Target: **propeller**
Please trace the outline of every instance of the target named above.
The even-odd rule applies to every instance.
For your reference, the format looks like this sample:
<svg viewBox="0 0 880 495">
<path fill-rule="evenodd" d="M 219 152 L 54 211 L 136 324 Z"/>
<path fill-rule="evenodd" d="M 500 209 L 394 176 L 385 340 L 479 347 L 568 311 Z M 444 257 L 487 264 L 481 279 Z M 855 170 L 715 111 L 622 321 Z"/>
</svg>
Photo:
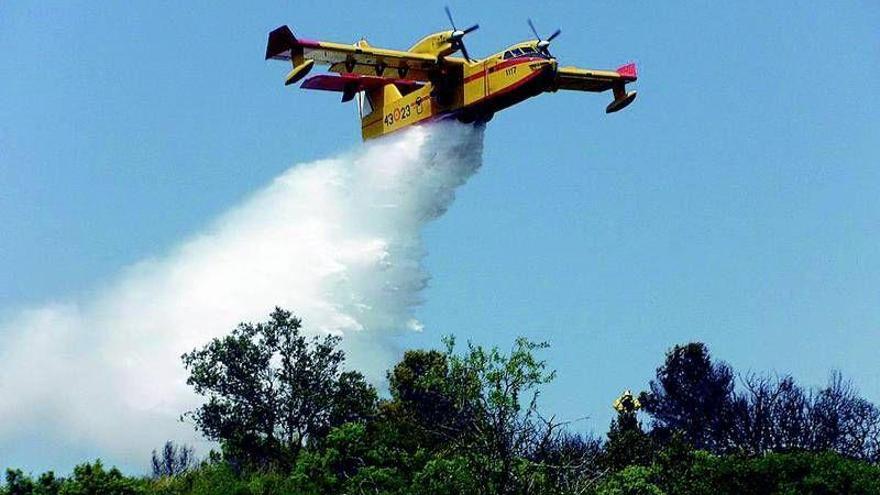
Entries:
<svg viewBox="0 0 880 495">
<path fill-rule="evenodd" d="M 532 20 L 528 18 L 528 23 L 531 29 L 538 41 L 536 48 L 543 53 L 549 57 L 553 57 L 552 56 L 549 51 L 549 45 L 557 36 L 561 34 L 561 29 L 558 29 L 551 34 L 547 39 L 542 39 L 536 29 Z"/>
<path fill-rule="evenodd" d="M 448 18 L 453 29 L 453 31 L 450 37 L 450 42 L 455 49 L 460 50 L 467 61 L 471 63 L 471 59 L 463 42 L 464 36 L 478 29 L 479 29 L 479 24 L 475 24 L 463 30 L 458 30 L 455 24 L 449 7 L 445 5 L 445 11 Z"/>
</svg>

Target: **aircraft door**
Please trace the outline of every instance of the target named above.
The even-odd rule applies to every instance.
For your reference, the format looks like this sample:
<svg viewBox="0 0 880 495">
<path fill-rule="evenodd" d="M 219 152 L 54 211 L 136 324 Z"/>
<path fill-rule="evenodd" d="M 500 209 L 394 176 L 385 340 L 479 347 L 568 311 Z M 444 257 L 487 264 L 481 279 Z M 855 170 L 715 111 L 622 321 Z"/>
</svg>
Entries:
<svg viewBox="0 0 880 495">
<path fill-rule="evenodd" d="M 463 103 L 466 105 L 480 101 L 485 97 L 486 89 L 485 75 L 486 67 L 485 62 L 480 64 L 466 67 L 464 75 L 463 84 L 464 93 Z"/>
<path fill-rule="evenodd" d="M 482 79 L 484 84 L 484 89 L 483 93 L 484 97 L 489 96 L 489 79 L 488 74 L 489 62 L 485 60 L 482 65 L 483 75 Z"/>
</svg>

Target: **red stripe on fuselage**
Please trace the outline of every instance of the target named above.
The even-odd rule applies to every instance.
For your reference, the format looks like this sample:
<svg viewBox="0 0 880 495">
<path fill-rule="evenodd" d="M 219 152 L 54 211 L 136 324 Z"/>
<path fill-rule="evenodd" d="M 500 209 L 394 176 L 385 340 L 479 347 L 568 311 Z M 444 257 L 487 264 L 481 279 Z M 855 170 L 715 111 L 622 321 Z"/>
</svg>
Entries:
<svg viewBox="0 0 880 495">
<path fill-rule="evenodd" d="M 538 60 L 545 60 L 540 57 L 520 57 L 506 60 L 488 69 L 488 73 L 492 73 L 511 66 L 528 63 Z M 464 79 L 464 83 L 468 83 L 486 76 L 488 74 L 484 69 L 479 72 L 469 76 Z"/>
<path fill-rule="evenodd" d="M 504 95 L 518 89 L 523 86 L 533 81 L 538 77 L 542 75 L 543 71 L 536 71 L 528 75 L 508 86 L 488 95 L 486 99 L 492 99 L 496 97 Z"/>
<path fill-rule="evenodd" d="M 465 84 L 484 77 L 486 74 L 485 70 L 481 70 L 481 71 L 465 78 L 464 81 Z"/>
<path fill-rule="evenodd" d="M 533 82 L 545 73 L 544 69 L 543 70 L 535 71 L 525 76 L 504 88 L 495 91 L 486 95 L 471 103 L 470 106 L 484 105 L 507 95 L 512 92 L 517 90 L 524 86 Z"/>
<path fill-rule="evenodd" d="M 510 66 L 533 62 L 535 61 L 546 60 L 540 57 L 520 57 L 506 60 L 494 66 L 489 68 L 489 73 L 495 72 L 502 69 L 506 68 Z"/>
</svg>

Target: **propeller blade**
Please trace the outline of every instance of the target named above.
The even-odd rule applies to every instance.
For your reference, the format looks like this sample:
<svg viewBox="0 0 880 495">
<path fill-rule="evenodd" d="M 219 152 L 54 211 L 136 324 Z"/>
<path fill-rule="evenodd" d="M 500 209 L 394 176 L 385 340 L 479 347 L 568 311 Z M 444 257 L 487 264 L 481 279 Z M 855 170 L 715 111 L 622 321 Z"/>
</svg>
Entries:
<svg viewBox="0 0 880 495">
<path fill-rule="evenodd" d="M 561 34 L 561 29 L 558 29 L 548 37 L 546 41 L 551 41 Z"/>
<path fill-rule="evenodd" d="M 461 51 L 463 56 L 468 62 L 472 61 L 462 40 L 464 36 L 479 29 L 479 24 L 475 24 L 467 28 L 462 31 L 458 30 L 454 22 L 450 9 L 447 4 L 444 9 L 452 27 L 452 34 L 449 39 L 455 49 Z"/>
<path fill-rule="evenodd" d="M 471 58 L 470 58 L 464 43 L 459 43 L 459 47 L 465 59 L 469 62 L 471 62 Z"/>
<path fill-rule="evenodd" d="M 453 31 L 457 30 L 452 16 L 450 8 L 449 9 L 448 5 L 444 7 L 446 14 L 449 20 L 451 25 L 452 25 Z"/>
<path fill-rule="evenodd" d="M 476 30 L 479 29 L 479 24 L 474 24 L 474 25 L 469 27 L 464 30 L 463 31 L 464 34 L 467 34 Z"/>
<path fill-rule="evenodd" d="M 530 17 L 529 19 L 527 19 L 529 25 L 532 31 L 536 38 L 540 40 L 541 39 Z"/>
</svg>

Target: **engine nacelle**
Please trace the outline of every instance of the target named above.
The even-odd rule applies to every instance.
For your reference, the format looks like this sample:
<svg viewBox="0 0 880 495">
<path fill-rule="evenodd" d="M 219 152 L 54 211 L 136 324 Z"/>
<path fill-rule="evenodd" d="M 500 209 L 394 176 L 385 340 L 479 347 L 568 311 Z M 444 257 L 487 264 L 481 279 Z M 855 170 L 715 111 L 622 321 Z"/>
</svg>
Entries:
<svg viewBox="0 0 880 495">
<path fill-rule="evenodd" d="M 450 30 L 436 33 L 426 36 L 409 49 L 410 52 L 427 54 L 442 57 L 447 56 L 453 53 L 457 50 L 451 42 L 453 31 Z"/>
</svg>

